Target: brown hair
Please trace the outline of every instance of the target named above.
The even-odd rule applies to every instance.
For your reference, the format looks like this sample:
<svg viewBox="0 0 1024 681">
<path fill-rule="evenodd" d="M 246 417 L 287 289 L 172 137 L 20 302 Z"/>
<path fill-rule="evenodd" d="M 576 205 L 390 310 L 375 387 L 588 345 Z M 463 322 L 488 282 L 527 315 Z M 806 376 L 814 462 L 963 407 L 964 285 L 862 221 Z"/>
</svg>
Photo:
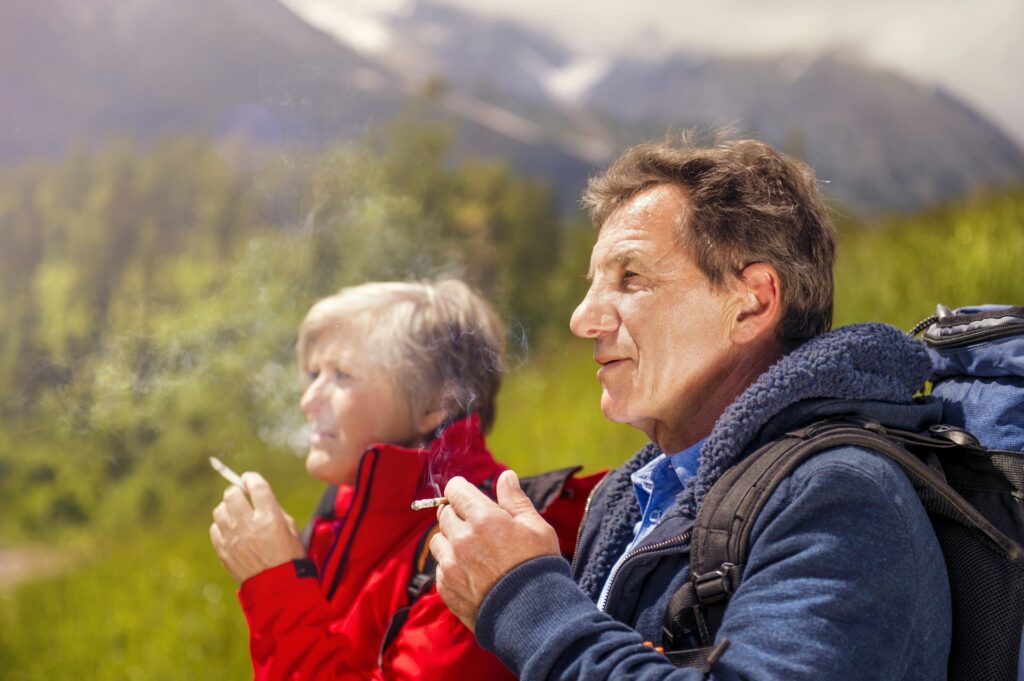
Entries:
<svg viewBox="0 0 1024 681">
<path fill-rule="evenodd" d="M 772 265 L 779 272 L 783 313 L 775 336 L 790 346 L 826 331 L 831 327 L 834 291 L 833 267 L 838 239 L 812 170 L 804 163 L 781 153 L 757 140 L 735 140 L 704 148 L 697 145 L 691 132 L 680 139 L 641 144 L 628 149 L 601 174 L 589 180 L 581 201 L 598 230 L 616 209 L 647 188 L 659 184 L 679 185 L 686 193 L 685 210 L 679 222 L 679 239 L 715 288 L 725 287 L 729 276 L 738 276 L 749 263 L 762 262 Z"/>
<path fill-rule="evenodd" d="M 326 330 L 340 328 L 360 336 L 366 347 L 373 348 L 375 355 L 370 358 L 386 374 L 409 409 L 411 419 L 441 406 L 449 420 L 478 411 L 484 433 L 493 425 L 496 410 L 495 399 L 501 386 L 506 332 L 494 309 L 462 281 L 451 279 L 435 282 L 375 282 L 344 288 L 334 295 L 317 301 L 300 325 L 297 350 L 300 367 L 305 374 L 311 349 Z"/>
</svg>

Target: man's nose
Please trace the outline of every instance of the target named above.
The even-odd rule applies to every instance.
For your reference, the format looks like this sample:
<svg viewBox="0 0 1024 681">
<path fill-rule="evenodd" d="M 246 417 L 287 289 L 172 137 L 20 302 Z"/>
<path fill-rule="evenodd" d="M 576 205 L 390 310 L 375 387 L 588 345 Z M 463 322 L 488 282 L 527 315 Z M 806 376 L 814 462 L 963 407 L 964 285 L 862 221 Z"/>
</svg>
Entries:
<svg viewBox="0 0 1024 681">
<path fill-rule="evenodd" d="M 615 330 L 618 325 L 618 317 L 613 305 L 591 287 L 584 298 L 574 311 L 570 320 L 570 329 L 573 334 L 582 338 L 596 338 Z"/>
</svg>

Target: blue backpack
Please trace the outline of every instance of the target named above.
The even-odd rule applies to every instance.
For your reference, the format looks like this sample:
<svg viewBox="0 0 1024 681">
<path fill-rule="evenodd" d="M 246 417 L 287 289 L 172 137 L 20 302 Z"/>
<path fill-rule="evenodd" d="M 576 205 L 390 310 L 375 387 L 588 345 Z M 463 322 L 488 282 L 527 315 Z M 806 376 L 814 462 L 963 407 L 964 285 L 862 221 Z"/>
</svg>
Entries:
<svg viewBox="0 0 1024 681">
<path fill-rule="evenodd" d="M 939 304 L 935 315 L 917 325 L 911 335 L 924 331 L 923 339 L 933 363 L 932 394 L 943 402 L 943 421 L 972 433 L 984 448 L 997 451 L 1024 452 L 1024 307 L 993 305 L 960 308 L 953 311 Z M 1024 472 L 1006 466 L 1006 474 L 1011 477 L 1015 471 L 1015 488 L 1009 497 L 1018 503 L 1007 503 L 1008 521 L 1024 528 L 1024 495 L 1021 491 Z M 1024 640 L 1021 640 L 1017 678 L 1024 680 Z M 1006 498 L 995 495 L 982 504 L 1006 503 Z M 984 506 L 980 509 L 990 517 Z"/>
<path fill-rule="evenodd" d="M 930 518 L 945 559 L 953 607 L 953 634 L 947 677 L 955 681 L 1024 681 L 1024 489 L 1024 307 L 989 306 L 951 310 L 939 305 L 937 314 L 914 327 L 911 336 L 924 332 L 923 341 L 933 361 L 931 395 L 943 402 L 943 421 L 922 432 L 899 431 L 874 422 L 835 418 L 807 425 L 761 447 L 724 474 L 707 495 L 698 512 L 691 536 L 690 577 L 671 598 L 663 619 L 661 651 L 674 663 L 708 672 L 728 648 L 729 640 L 715 638 L 730 597 L 742 580 L 750 533 L 759 513 L 779 483 L 800 463 L 817 452 L 844 444 L 871 448 L 896 462 L 908 476 Z M 686 647 L 691 638 L 700 639 L 700 648 Z"/>
</svg>

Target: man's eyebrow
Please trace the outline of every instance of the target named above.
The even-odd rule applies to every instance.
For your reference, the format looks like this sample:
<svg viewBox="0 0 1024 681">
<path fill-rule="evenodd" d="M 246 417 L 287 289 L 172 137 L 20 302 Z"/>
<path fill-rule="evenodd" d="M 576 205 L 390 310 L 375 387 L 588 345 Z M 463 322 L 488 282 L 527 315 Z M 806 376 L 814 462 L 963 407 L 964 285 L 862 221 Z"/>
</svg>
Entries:
<svg viewBox="0 0 1024 681">
<path fill-rule="evenodd" d="M 615 247 L 602 264 L 613 264 L 621 268 L 627 268 L 634 263 L 643 260 L 643 250 L 635 245 L 627 244 L 626 245 Z M 586 275 L 586 280 L 589 284 L 593 282 L 595 268 L 592 263 Z"/>
</svg>

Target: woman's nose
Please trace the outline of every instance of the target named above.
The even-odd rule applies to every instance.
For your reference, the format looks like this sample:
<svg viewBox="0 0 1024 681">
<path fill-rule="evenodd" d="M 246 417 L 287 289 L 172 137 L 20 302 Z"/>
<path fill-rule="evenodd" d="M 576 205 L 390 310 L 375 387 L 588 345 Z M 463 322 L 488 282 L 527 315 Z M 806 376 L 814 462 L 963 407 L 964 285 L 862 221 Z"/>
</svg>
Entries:
<svg viewBox="0 0 1024 681">
<path fill-rule="evenodd" d="M 315 410 L 321 401 L 321 382 L 319 376 L 307 386 L 300 399 L 300 408 L 308 415 Z"/>
</svg>

